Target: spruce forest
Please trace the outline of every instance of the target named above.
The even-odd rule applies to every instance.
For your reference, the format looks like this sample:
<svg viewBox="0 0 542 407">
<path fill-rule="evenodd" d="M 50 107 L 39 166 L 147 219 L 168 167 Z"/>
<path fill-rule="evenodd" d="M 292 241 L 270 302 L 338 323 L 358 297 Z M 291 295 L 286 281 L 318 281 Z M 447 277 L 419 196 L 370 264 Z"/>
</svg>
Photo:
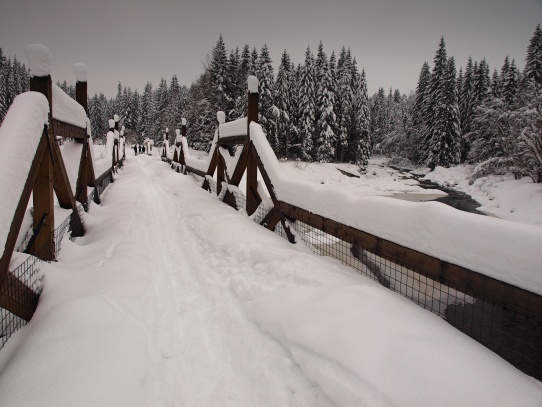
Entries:
<svg viewBox="0 0 542 407">
<path fill-rule="evenodd" d="M 366 76 L 349 50 L 343 47 L 340 52 L 327 54 L 321 41 L 315 53 L 308 46 L 303 63 L 293 63 L 286 49 L 282 54 L 276 75 L 268 48 L 265 44 L 260 51 L 247 45 L 228 51 L 221 35 L 210 55 L 200 77 L 189 86 L 180 85 L 175 74 L 168 83 L 163 77 L 157 87 L 148 82 L 142 92 L 125 87 L 119 81 L 116 98 L 108 99 L 102 94 L 89 97 L 89 114 L 93 135 L 98 141 L 104 138 L 107 131 L 107 120 L 118 113 L 129 141 L 137 143 L 148 137 L 157 141 L 162 140 L 167 127 L 172 138 L 183 117 L 187 119 L 188 144 L 195 149 L 208 151 L 217 125 L 216 111 L 224 111 L 228 122 L 246 115 L 246 80 L 249 74 L 259 78 L 260 122 L 272 147 L 279 158 L 316 162 L 349 162 L 365 168 L 371 154 L 380 154 L 434 169 L 438 166 L 450 167 L 464 162 L 473 164 L 471 182 L 484 175 L 512 173 L 518 178 L 529 177 L 536 183 L 542 182 L 542 30 L 538 24 L 527 46 L 527 54 L 523 71 L 518 68 L 515 61 L 505 56 L 501 67 L 491 69 L 485 59 L 474 61 L 470 58 L 457 70 L 455 58 L 447 55 L 445 39 L 441 38 L 431 66 L 427 61 L 422 64 L 415 92 L 406 95 L 397 90 L 380 88 L 374 95 L 368 97 Z M 0 122 L 5 115 L 15 96 L 29 89 L 29 70 L 15 58 L 6 57 L 0 47 Z M 65 82 L 56 84 L 75 98 L 75 86 Z"/>
</svg>

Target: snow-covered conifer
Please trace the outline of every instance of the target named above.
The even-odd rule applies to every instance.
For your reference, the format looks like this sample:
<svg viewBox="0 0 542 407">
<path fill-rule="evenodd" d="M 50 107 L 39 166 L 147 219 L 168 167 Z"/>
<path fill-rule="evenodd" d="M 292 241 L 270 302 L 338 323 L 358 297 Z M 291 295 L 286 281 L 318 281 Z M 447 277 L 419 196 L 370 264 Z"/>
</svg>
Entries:
<svg viewBox="0 0 542 407">
<path fill-rule="evenodd" d="M 313 135 L 315 131 L 315 87 L 314 64 L 314 59 L 309 46 L 305 53 L 305 63 L 301 71 L 299 83 L 299 120 L 300 158 L 306 161 L 312 161 L 313 141 Z"/>
</svg>

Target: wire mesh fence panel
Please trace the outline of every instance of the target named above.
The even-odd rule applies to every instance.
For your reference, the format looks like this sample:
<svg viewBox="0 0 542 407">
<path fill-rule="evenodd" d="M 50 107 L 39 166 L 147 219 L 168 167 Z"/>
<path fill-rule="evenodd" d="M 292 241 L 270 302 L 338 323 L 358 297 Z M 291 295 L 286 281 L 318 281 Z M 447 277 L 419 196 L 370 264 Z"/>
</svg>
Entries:
<svg viewBox="0 0 542 407">
<path fill-rule="evenodd" d="M 33 300 L 29 297 L 29 292 L 25 290 L 21 290 L 20 282 L 26 287 L 30 288 L 32 293 L 39 294 L 41 291 L 41 279 L 40 266 L 42 262 L 40 259 L 32 255 L 17 253 L 16 258 L 12 259 L 12 263 L 20 263 L 15 267 L 9 271 L 10 275 L 15 278 L 6 279 L 1 293 L 0 291 L 0 298 L 5 296 L 20 303 L 27 303 Z M 0 308 L 0 349 L 3 347 L 9 338 L 14 332 L 27 323 L 24 319 L 3 308 Z"/>
<path fill-rule="evenodd" d="M 307 245 L 315 254 L 332 257 L 385 287 L 397 293 L 440 317 L 462 332 L 473 338 L 525 372 L 539 379 L 542 379 L 542 319 L 515 310 L 495 300 L 489 300 L 479 293 L 461 291 L 451 283 L 443 279 L 437 281 L 420 271 L 402 265 L 398 260 L 375 254 L 369 248 L 347 242 L 300 221 L 288 221 L 282 214 L 276 213 L 274 221 L 274 232 L 289 241 L 292 234 L 297 241 Z M 233 192 L 238 210 L 243 209 L 252 214 L 251 218 L 258 223 L 270 221 L 270 209 L 261 204 L 256 207 L 248 208 L 246 196 L 239 191 Z"/>
</svg>

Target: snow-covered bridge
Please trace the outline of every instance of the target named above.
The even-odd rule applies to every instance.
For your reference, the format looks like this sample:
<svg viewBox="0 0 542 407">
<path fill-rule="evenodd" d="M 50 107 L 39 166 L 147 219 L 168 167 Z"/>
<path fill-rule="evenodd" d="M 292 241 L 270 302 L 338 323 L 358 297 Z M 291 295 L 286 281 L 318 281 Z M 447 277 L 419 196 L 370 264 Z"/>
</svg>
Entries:
<svg viewBox="0 0 542 407">
<path fill-rule="evenodd" d="M 377 406 L 492 405 L 538 405 L 542 399 L 542 386 L 470 337 L 494 350 L 532 376 L 541 378 L 540 245 L 542 238 L 538 229 L 456 212 L 437 203 L 418 204 L 376 197 L 360 198 L 348 192 L 285 177 L 257 121 L 257 81 L 249 82 L 249 111 L 245 119 L 225 124 L 221 114 L 211 152 L 205 161 L 190 156 L 185 133 L 155 155 L 122 156 L 123 140 L 112 128 L 103 158 L 99 159 L 87 129 L 84 107 L 46 90 L 49 99 L 33 92 L 18 98 L 0 131 L 2 209 L 0 235 L 5 243 L 0 270 L 0 297 L 3 339 L 13 335 L 0 352 L 0 405 L 222 405 Z M 50 238 L 64 218 L 74 241 Z M 17 252 L 39 244 L 47 249 L 34 254 L 50 262 L 34 263 L 34 256 Z M 56 142 L 58 135 L 67 138 L 61 149 Z M 78 87 L 87 80 L 79 70 Z M 33 206 L 27 204 L 33 189 Z M 23 329 L 15 329 L 31 318 Z"/>
</svg>

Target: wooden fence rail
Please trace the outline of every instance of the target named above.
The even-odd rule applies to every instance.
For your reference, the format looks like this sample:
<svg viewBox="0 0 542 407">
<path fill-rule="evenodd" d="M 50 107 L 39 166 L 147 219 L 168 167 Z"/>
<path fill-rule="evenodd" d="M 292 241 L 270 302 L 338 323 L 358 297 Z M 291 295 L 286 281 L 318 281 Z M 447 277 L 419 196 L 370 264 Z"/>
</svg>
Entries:
<svg viewBox="0 0 542 407">
<path fill-rule="evenodd" d="M 276 193 L 274 182 L 268 173 L 250 133 L 251 123 L 258 122 L 258 99 L 257 86 L 249 84 L 256 78 L 249 78 L 248 107 L 245 130 L 240 134 L 232 133 L 230 123 L 223 123 L 219 117 L 219 125 L 209 153 L 207 169 L 195 168 L 189 162 L 184 127 L 182 143 L 176 143 L 175 151 L 168 156 L 165 147 L 161 158 L 182 174 L 192 173 L 203 178 L 202 188 L 214 192 L 227 204 L 237 209 L 242 206 L 250 216 L 257 211 L 262 211 L 256 218 L 261 225 L 280 234 L 294 244 L 300 237 L 316 252 L 335 257 L 385 286 L 407 297 L 421 306 L 439 315 L 455 327 L 491 349 L 522 370 L 538 379 L 542 379 L 542 296 L 488 276 L 352 227 L 284 201 Z M 233 172 L 227 170 L 224 152 L 233 146 L 242 149 Z M 263 208 L 258 185 L 258 175 L 260 173 L 273 204 L 273 208 Z M 332 236 L 334 240 L 327 238 L 328 242 L 310 240 L 311 230 L 318 230 L 325 236 Z M 230 187 L 238 187 L 244 174 L 246 179 L 246 196 L 241 196 Z"/>
<path fill-rule="evenodd" d="M 92 194 L 94 202 L 99 203 L 101 194 L 106 185 L 113 181 L 113 173 L 125 158 L 120 156 L 118 148 L 114 151 L 112 166 L 96 178 L 95 169 L 91 150 L 87 100 L 87 82 L 76 81 L 76 101 L 72 100 L 52 83 L 51 76 L 33 76 L 30 81 L 30 92 L 39 92 L 45 96 L 49 105 L 49 118 L 43 129 L 17 205 L 14 209 L 13 218 L 6 238 L 0 260 L 0 309 L 2 313 L 0 332 L 0 349 L 11 332 L 5 331 L 11 324 L 7 322 L 6 312 L 25 321 L 30 320 L 37 306 L 39 294 L 23 277 L 13 274 L 10 265 L 30 198 L 32 196 L 33 235 L 25 251 L 44 261 L 55 261 L 57 250 L 55 239 L 54 199 L 55 194 L 60 207 L 71 210 L 69 226 L 72 237 L 83 236 L 84 227 L 80 213 L 80 206 L 88 212 L 89 200 L 89 188 L 93 189 Z M 80 144 L 81 154 L 77 164 L 77 173 L 76 186 L 70 179 L 64 158 L 59 144 L 60 140 Z M 57 95 L 73 109 L 78 109 L 87 122 L 83 125 L 76 125 L 65 121 L 55 115 L 54 105 L 61 102 L 53 99 L 53 95 Z M 10 115 L 9 110 L 6 117 Z"/>
</svg>

